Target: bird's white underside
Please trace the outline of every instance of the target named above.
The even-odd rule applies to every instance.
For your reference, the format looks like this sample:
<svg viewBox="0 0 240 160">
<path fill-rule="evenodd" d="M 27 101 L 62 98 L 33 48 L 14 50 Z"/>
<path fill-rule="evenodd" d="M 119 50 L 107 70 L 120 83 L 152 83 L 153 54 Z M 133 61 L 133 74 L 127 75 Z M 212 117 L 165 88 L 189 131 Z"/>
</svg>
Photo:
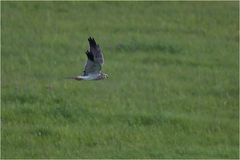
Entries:
<svg viewBox="0 0 240 160">
<path fill-rule="evenodd" d="M 78 76 L 76 77 L 83 80 L 94 80 L 98 78 L 100 74 L 98 73 L 96 74 L 90 74 L 86 76 L 80 76 L 82 75 Z"/>
</svg>

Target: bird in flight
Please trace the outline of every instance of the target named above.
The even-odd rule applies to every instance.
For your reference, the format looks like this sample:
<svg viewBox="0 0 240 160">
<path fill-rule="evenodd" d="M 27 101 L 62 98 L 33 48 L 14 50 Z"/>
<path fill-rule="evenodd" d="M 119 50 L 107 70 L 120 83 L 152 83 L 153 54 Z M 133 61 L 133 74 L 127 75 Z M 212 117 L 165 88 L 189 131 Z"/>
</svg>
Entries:
<svg viewBox="0 0 240 160">
<path fill-rule="evenodd" d="M 81 75 L 73 77 L 70 79 L 81 80 L 101 80 L 103 79 L 108 78 L 108 75 L 102 72 L 101 71 L 102 67 L 104 63 L 104 59 L 103 54 L 101 50 L 99 45 L 96 42 L 94 38 L 90 37 L 88 38 L 90 49 L 86 51 L 87 59 L 84 69 L 83 73 Z"/>
</svg>

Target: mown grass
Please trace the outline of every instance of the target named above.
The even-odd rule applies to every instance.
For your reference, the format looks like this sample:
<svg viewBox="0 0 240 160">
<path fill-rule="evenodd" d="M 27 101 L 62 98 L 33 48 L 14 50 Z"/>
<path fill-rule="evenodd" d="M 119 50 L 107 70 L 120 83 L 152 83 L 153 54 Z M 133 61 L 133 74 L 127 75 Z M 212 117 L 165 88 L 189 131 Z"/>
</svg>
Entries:
<svg viewBox="0 0 240 160">
<path fill-rule="evenodd" d="M 1 59 L 1 158 L 239 158 L 239 87 L 238 83 L 239 53 L 239 9 L 238 2 L 1 2 Z M 76 82 L 63 78 L 81 73 L 86 58 L 84 53 L 88 48 L 87 36 L 93 36 L 101 46 L 106 60 L 103 70 L 111 77 L 103 81 Z"/>
</svg>

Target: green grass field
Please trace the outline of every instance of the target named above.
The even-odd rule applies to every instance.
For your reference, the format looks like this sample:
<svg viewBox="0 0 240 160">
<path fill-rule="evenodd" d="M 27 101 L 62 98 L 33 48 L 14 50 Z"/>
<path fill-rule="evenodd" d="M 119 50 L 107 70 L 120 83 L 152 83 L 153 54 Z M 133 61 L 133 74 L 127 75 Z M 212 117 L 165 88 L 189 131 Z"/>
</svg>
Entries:
<svg viewBox="0 0 240 160">
<path fill-rule="evenodd" d="M 239 158 L 239 42 L 239 3 L 235 2 L 1 2 L 1 158 L 7 158 Z M 110 75 L 109 79 L 101 81 L 76 81 L 63 79 L 66 77 L 81 74 L 86 59 L 85 52 L 88 48 L 88 36 L 93 36 L 101 46 L 105 57 L 105 64 L 102 70 Z"/>
</svg>

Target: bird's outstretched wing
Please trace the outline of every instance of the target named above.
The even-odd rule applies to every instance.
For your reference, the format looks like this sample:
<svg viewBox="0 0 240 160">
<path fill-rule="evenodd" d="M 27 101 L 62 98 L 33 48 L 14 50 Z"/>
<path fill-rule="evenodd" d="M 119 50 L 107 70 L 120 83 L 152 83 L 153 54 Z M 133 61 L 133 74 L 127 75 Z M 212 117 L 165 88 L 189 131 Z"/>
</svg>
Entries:
<svg viewBox="0 0 240 160">
<path fill-rule="evenodd" d="M 99 73 L 101 70 L 102 66 L 104 62 L 103 55 L 99 46 L 100 45 L 97 45 L 94 39 L 90 37 L 89 36 L 88 42 L 89 40 L 90 49 L 90 53 L 87 49 L 86 54 L 88 59 L 87 60 L 83 74 L 85 77 L 85 75 Z"/>
<path fill-rule="evenodd" d="M 87 50 L 86 54 L 88 58 L 86 63 L 85 66 L 83 74 L 83 76 L 89 75 L 87 74 L 91 73 L 99 73 L 101 70 L 101 66 L 100 64 L 95 62 L 93 59 L 93 55 L 89 52 Z"/>
<path fill-rule="evenodd" d="M 101 64 L 101 66 L 104 62 L 104 60 L 102 52 L 99 45 L 97 44 L 96 43 L 95 39 L 91 37 L 88 38 L 88 39 L 90 47 L 90 53 L 92 53 L 94 58 L 94 60 L 95 62 Z"/>
</svg>

